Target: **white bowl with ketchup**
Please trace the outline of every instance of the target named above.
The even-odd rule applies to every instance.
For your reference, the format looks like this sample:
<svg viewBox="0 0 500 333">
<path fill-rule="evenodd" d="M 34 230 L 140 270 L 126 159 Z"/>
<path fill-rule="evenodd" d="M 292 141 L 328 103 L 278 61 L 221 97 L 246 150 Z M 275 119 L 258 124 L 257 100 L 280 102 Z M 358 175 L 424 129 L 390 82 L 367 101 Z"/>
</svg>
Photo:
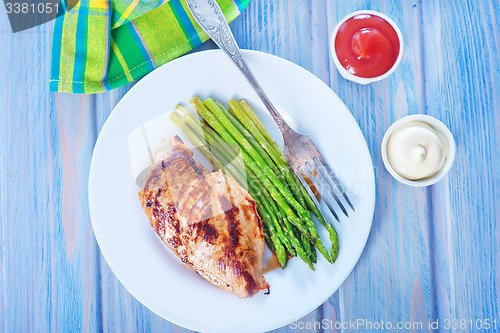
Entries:
<svg viewBox="0 0 500 333">
<path fill-rule="evenodd" d="M 383 14 L 372 10 L 360 10 L 352 13 L 343 18 L 337 25 L 334 30 L 331 38 L 330 47 L 331 54 L 334 62 L 341 75 L 347 79 L 360 84 L 366 84 L 381 80 L 390 75 L 397 67 L 401 61 L 403 53 L 403 40 L 401 32 L 397 26 L 390 18 Z"/>
</svg>

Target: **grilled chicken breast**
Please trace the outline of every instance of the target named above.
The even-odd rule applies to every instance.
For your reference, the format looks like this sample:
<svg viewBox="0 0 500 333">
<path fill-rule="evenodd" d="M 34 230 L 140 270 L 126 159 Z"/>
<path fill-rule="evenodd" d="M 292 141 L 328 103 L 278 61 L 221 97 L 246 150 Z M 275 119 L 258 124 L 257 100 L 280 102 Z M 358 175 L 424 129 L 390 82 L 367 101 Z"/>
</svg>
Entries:
<svg viewBox="0 0 500 333">
<path fill-rule="evenodd" d="M 212 173 L 193 160 L 191 151 L 177 136 L 171 140 L 173 149 L 165 155 L 152 168 L 139 195 L 143 209 L 149 218 L 151 225 L 164 242 L 183 262 L 191 267 L 204 278 L 218 287 L 241 297 L 250 297 L 260 290 L 270 288 L 262 274 L 262 266 L 264 247 L 264 240 L 261 222 L 256 210 L 256 205 L 249 193 L 228 177 L 219 171 Z"/>
</svg>

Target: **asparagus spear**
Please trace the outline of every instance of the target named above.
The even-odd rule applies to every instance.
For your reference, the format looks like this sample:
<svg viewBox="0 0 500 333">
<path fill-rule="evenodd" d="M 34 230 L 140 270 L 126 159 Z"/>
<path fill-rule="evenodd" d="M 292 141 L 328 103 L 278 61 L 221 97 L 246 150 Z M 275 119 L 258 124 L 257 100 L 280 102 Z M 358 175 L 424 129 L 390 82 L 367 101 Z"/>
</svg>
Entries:
<svg viewBox="0 0 500 333">
<path fill-rule="evenodd" d="M 273 201 L 269 200 L 266 195 L 266 191 L 264 191 L 260 201 L 266 206 L 267 210 L 271 216 L 271 219 L 274 225 L 274 229 L 277 233 L 278 237 L 284 245 L 288 252 L 292 256 L 296 256 L 296 252 L 290 241 L 286 236 L 283 231 L 281 227 L 276 213 L 276 209 Z"/>
<path fill-rule="evenodd" d="M 270 242 L 267 242 L 273 244 L 269 248 L 275 253 L 282 268 L 286 268 L 286 253 L 285 249 L 279 239 L 275 230 L 269 213 L 265 206 L 262 203 L 261 199 L 258 195 L 254 193 L 252 194 L 253 190 L 250 187 L 250 192 L 252 196 L 256 202 L 257 209 L 263 225 L 269 234 Z"/>
<path fill-rule="evenodd" d="M 215 105 L 212 105 L 212 107 L 218 107 L 219 111 L 223 113 L 236 128 L 248 141 L 251 145 L 264 160 L 269 166 L 276 176 L 280 177 L 282 175 L 278 169 L 272 159 L 269 155 L 246 128 L 242 125 L 238 119 L 237 119 L 222 106 L 220 102 L 215 102 Z M 279 179 L 282 181 L 284 179 Z"/>
<path fill-rule="evenodd" d="M 235 158 L 237 151 L 221 140 L 218 139 L 213 136 L 214 131 L 210 128 L 202 125 L 201 121 L 183 107 L 179 106 L 174 111 L 183 118 L 188 125 L 208 146 L 210 151 L 218 153 L 219 159 L 224 156 L 224 169 L 232 166 L 237 169 L 244 170 L 244 166 L 242 162 Z M 244 171 L 240 171 L 240 179 L 243 181 L 245 177 Z"/>
<path fill-rule="evenodd" d="M 316 249 L 315 249 L 313 244 L 311 244 L 310 240 L 303 236 L 305 235 L 301 234 L 300 235 L 300 240 L 302 245 L 306 252 L 307 253 L 308 253 L 313 264 L 317 262 L 317 258 Z"/>
<path fill-rule="evenodd" d="M 329 237 L 332 243 L 331 254 L 332 261 L 334 262 L 338 256 L 339 247 L 338 240 L 338 236 L 336 231 L 332 224 L 327 222 L 324 218 L 316 205 L 303 186 L 294 172 L 286 161 L 281 153 L 280 148 L 265 128 L 260 120 L 245 100 L 237 101 L 234 100 L 229 103 L 234 112 L 238 111 L 239 116 L 238 119 L 245 119 L 245 125 L 250 121 L 253 125 L 252 134 L 257 137 L 260 143 L 263 139 L 267 141 L 268 146 L 272 147 L 274 151 L 271 156 L 277 156 L 274 154 L 278 154 L 281 161 L 284 161 L 283 165 L 290 170 L 295 181 L 306 203 L 307 208 L 315 215 L 318 220 L 327 230 L 329 234 Z"/>
<path fill-rule="evenodd" d="M 315 270 L 311 260 L 310 255 L 303 247 L 300 241 L 295 235 L 293 231 L 293 225 L 289 221 L 286 215 L 280 210 L 281 216 L 282 228 L 288 236 L 288 238 L 296 251 L 298 255 L 303 261 L 307 263 L 312 270 Z"/>
<path fill-rule="evenodd" d="M 300 190 L 304 193 L 305 200 L 308 208 L 316 217 L 321 224 L 327 229 L 332 246 L 330 254 L 333 262 L 335 262 L 338 256 L 339 249 L 338 236 L 336 231 L 332 224 L 327 222 L 323 217 L 323 216 L 314 202 L 309 195 L 306 190 L 303 186 L 299 180 L 299 186 Z"/>
<path fill-rule="evenodd" d="M 266 244 L 267 244 L 270 250 L 274 253 L 276 253 L 276 251 L 270 235 L 270 232 L 264 223 L 262 223 L 263 232 Z M 260 216 L 260 211 L 259 214 Z M 261 218 L 262 220 L 262 217 Z"/>
<path fill-rule="evenodd" d="M 242 109 L 248 117 L 253 123 L 259 131 L 264 137 L 270 145 L 271 145 L 276 149 L 274 150 L 280 151 L 280 147 L 278 145 L 271 136 L 255 113 L 253 111 L 245 100 L 240 100 L 239 103 Z"/>
<path fill-rule="evenodd" d="M 191 130 L 179 115 L 174 112 L 170 116 L 170 118 L 174 124 L 178 126 L 181 130 L 188 138 L 193 145 L 198 148 L 207 159 L 217 168 L 221 168 L 222 166 L 219 161 L 216 160 L 212 154 L 206 147 L 199 137 Z"/>
<path fill-rule="evenodd" d="M 267 151 L 274 162 L 278 167 L 285 178 L 292 191 L 303 207 L 307 207 L 302 194 L 298 187 L 294 177 L 294 173 L 287 162 L 284 158 L 279 149 L 276 149 L 274 145 L 270 144 L 257 128 L 252 120 L 250 119 L 237 101 L 233 99 L 233 100 L 229 102 L 231 109 L 236 117 L 244 126 L 246 130 L 248 130 L 262 148 Z"/>
</svg>

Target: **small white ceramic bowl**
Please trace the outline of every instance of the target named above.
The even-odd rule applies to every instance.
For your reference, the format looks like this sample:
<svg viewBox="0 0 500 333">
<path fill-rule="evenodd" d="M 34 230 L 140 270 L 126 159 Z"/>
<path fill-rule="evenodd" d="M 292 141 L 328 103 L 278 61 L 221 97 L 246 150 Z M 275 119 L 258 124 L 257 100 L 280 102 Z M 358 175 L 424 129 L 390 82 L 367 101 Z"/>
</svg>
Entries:
<svg viewBox="0 0 500 333">
<path fill-rule="evenodd" d="M 428 186 L 436 183 L 442 179 L 450 170 L 455 158 L 456 148 L 456 144 L 452 134 L 448 128 L 440 121 L 430 116 L 417 114 L 419 115 L 412 115 L 404 117 L 398 120 L 388 128 L 382 140 L 381 153 L 384 165 L 387 170 L 395 179 L 404 184 L 419 187 Z M 387 143 L 393 132 L 401 126 L 411 121 L 419 121 L 427 124 L 440 134 L 440 138 L 448 151 L 445 162 L 440 171 L 431 177 L 419 180 L 409 180 L 400 176 L 392 167 L 388 160 L 387 151 Z"/>
<path fill-rule="evenodd" d="M 367 84 L 384 79 L 385 78 L 395 71 L 401 61 L 403 54 L 403 49 L 404 47 L 402 34 L 395 22 L 385 15 L 379 12 L 371 10 L 361 10 L 352 13 L 346 16 L 338 23 L 333 32 L 330 41 L 330 52 L 334 62 L 337 68 L 340 73 L 344 78 L 357 83 L 362 84 Z M 379 76 L 371 78 L 366 78 L 357 76 L 351 73 L 344 68 L 340 62 L 337 56 L 335 49 L 335 39 L 337 35 L 339 29 L 345 21 L 355 16 L 362 14 L 366 14 L 380 17 L 389 23 L 393 28 L 396 32 L 400 43 L 400 48 L 398 56 L 393 66 L 385 73 Z"/>
</svg>

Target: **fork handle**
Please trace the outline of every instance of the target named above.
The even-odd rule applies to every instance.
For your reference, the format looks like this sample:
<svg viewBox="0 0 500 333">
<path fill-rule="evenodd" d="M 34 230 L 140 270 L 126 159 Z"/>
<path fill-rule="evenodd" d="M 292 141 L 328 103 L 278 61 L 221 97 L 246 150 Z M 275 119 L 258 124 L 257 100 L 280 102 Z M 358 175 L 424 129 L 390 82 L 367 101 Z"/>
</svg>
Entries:
<svg viewBox="0 0 500 333">
<path fill-rule="evenodd" d="M 223 52 L 228 56 L 241 72 L 267 108 L 278 127 L 283 134 L 291 129 L 273 105 L 254 76 L 243 57 L 221 9 L 215 0 L 186 0 L 186 3 L 194 18 L 201 27 Z"/>
</svg>

